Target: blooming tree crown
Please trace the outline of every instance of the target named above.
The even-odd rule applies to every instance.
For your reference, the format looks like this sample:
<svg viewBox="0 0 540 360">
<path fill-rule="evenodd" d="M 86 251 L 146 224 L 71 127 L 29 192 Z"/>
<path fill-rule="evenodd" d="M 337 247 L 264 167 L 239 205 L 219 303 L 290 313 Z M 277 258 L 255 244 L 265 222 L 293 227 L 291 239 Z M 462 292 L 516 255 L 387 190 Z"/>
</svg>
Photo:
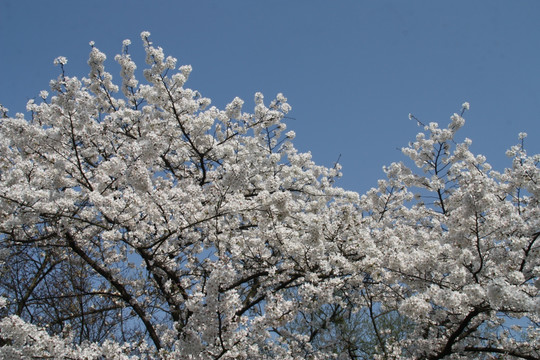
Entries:
<svg viewBox="0 0 540 360">
<path fill-rule="evenodd" d="M 27 107 L 32 118 L 7 117 L 7 109 L 2 108 L 0 156 L 0 234 L 1 286 L 0 355 L 6 358 L 44 357 L 111 358 L 146 357 L 214 359 L 223 358 L 412 358 L 475 358 L 480 354 L 503 354 L 524 359 L 539 358 L 539 238 L 540 229 L 538 156 L 526 155 L 523 133 L 519 144 L 508 151 L 513 165 L 501 173 L 494 171 L 483 156 L 470 153 L 471 140 L 457 141 L 456 132 L 464 125 L 469 103 L 463 103 L 461 113 L 453 115 L 447 129 L 431 122 L 403 152 L 413 164 L 394 163 L 384 169 L 388 177 L 362 196 L 335 186 L 339 165 L 329 168 L 314 164 L 309 153 L 299 153 L 293 145 L 294 131 L 287 131 L 283 118 L 292 109 L 281 93 L 268 103 L 260 93 L 255 94 L 253 111 L 247 113 L 238 97 L 219 110 L 197 91 L 184 87 L 192 70 L 151 43 L 148 31 L 141 34 L 146 56 L 143 82 L 136 77 L 137 68 L 128 51 L 131 41 L 124 41 L 122 53 L 115 57 L 121 68 L 121 85 L 117 85 L 105 68 L 106 56 L 91 42 L 88 77 L 80 79 L 66 75 L 66 58 L 56 58 L 62 74 Z"/>
</svg>

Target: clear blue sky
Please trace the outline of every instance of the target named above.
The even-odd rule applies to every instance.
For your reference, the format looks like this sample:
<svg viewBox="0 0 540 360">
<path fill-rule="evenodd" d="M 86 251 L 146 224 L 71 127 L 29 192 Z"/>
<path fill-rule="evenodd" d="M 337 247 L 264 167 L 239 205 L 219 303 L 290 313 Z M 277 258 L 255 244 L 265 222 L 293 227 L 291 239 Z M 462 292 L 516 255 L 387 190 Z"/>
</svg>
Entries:
<svg viewBox="0 0 540 360">
<path fill-rule="evenodd" d="M 365 192 L 383 176 L 382 166 L 405 158 L 398 149 L 412 140 L 419 129 L 407 116 L 411 112 L 424 122 L 436 121 L 445 125 L 453 112 L 458 112 L 464 100 L 470 102 L 471 110 L 466 113 L 467 123 L 460 135 L 472 138 L 474 152 L 485 154 L 497 170 L 509 164 L 504 154 L 506 149 L 517 142 L 517 133 L 528 132 L 527 147 L 531 153 L 540 153 L 540 0 L 416 1 L 357 1 L 276 0 L 180 1 L 58 0 L 52 1 L 0 0 L 0 103 L 9 108 L 11 115 L 24 111 L 26 100 L 37 96 L 60 71 L 51 64 L 56 56 L 66 56 L 69 61 L 66 70 L 69 75 L 81 77 L 88 75 L 87 60 L 90 39 L 108 56 L 113 74 L 118 78 L 113 58 L 121 49 L 122 40 L 129 38 L 133 42 L 130 51 L 141 69 L 143 52 L 139 36 L 142 30 L 150 30 L 152 40 L 182 64 L 192 64 L 194 71 L 187 86 L 198 90 L 220 108 L 236 96 L 246 99 L 246 111 L 251 107 L 254 92 L 261 91 L 268 100 L 283 91 L 293 108 L 287 126 L 297 132 L 296 146 L 303 151 L 311 151 L 317 163 L 331 167 L 341 153 L 344 177 L 339 184 L 350 190 Z"/>
</svg>

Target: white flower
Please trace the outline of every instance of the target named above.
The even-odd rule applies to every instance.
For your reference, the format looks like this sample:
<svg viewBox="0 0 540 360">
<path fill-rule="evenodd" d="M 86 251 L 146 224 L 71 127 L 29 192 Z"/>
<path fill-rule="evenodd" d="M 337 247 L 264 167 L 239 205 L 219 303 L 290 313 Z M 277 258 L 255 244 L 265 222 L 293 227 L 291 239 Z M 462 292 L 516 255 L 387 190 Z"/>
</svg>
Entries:
<svg viewBox="0 0 540 360">
<path fill-rule="evenodd" d="M 460 128 L 465 124 L 465 119 L 463 118 L 459 115 L 454 113 L 451 117 L 451 122 L 449 128 L 454 131 L 456 131 Z"/>
<path fill-rule="evenodd" d="M 66 57 L 60 56 L 56 58 L 55 58 L 53 63 L 55 64 L 53 65 L 59 65 L 63 66 L 63 65 L 67 64 L 68 61 Z"/>
<path fill-rule="evenodd" d="M 132 42 L 128 39 L 124 39 L 126 40 L 123 40 L 123 46 L 126 47 L 130 45 L 131 43 Z"/>
<path fill-rule="evenodd" d="M 227 105 L 226 108 L 227 116 L 230 118 L 236 118 L 240 117 L 241 112 L 244 101 L 238 97 L 235 97 L 232 102 Z"/>
<path fill-rule="evenodd" d="M 264 97 L 262 93 L 258 92 L 257 92 L 254 97 L 254 101 L 258 106 L 258 104 L 262 104 L 263 102 Z"/>
<path fill-rule="evenodd" d="M 520 132 L 518 136 L 520 140 L 522 140 L 526 138 L 527 137 L 527 133 L 525 132 Z"/>
<path fill-rule="evenodd" d="M 192 69 L 191 65 L 183 65 L 179 67 L 179 69 L 186 79 L 187 79 L 190 74 L 192 70 Z"/>
<path fill-rule="evenodd" d="M 278 93 L 276 97 L 277 100 L 281 102 L 286 102 L 287 100 L 287 99 L 282 93 Z"/>
<path fill-rule="evenodd" d="M 470 109 L 470 105 L 469 102 L 464 102 L 462 105 L 462 109 L 464 110 L 468 110 Z"/>
</svg>

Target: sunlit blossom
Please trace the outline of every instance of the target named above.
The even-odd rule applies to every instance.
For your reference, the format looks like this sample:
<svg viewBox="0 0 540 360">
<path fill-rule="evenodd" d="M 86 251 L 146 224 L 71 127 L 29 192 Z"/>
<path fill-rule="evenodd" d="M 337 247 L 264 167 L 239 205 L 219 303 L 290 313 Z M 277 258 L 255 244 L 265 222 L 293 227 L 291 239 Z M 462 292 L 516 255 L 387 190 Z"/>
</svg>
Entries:
<svg viewBox="0 0 540 360">
<path fill-rule="evenodd" d="M 283 93 L 267 100 L 258 92 L 250 102 L 235 97 L 222 109 L 187 84 L 192 67 L 183 65 L 150 42 L 150 33 L 142 32 L 146 66 L 140 73 L 127 51 L 130 41 L 124 40 L 122 53 L 114 57 L 120 68 L 120 81 L 107 71 L 107 56 L 91 43 L 88 77 L 60 76 L 51 82 L 51 94 L 44 90 L 27 103 L 28 120 L 20 112 L 11 118 L 0 105 L 0 273 L 0 358 L 163 359 L 334 359 L 338 358 L 410 359 L 539 358 L 540 286 L 540 176 L 538 155 L 528 155 L 520 132 L 519 143 L 508 150 L 508 167 L 500 172 L 491 167 L 486 156 L 472 153 L 472 140 L 455 135 L 465 127 L 464 111 L 469 109 L 468 102 L 445 124 L 419 122 L 421 131 L 402 151 L 405 158 L 383 167 L 386 176 L 362 195 L 338 187 L 342 167 L 338 160 L 329 167 L 317 165 L 311 153 L 298 151 L 294 146 L 295 131 L 287 130 L 286 115 L 292 109 Z M 65 57 L 54 59 L 64 76 Z"/>
</svg>

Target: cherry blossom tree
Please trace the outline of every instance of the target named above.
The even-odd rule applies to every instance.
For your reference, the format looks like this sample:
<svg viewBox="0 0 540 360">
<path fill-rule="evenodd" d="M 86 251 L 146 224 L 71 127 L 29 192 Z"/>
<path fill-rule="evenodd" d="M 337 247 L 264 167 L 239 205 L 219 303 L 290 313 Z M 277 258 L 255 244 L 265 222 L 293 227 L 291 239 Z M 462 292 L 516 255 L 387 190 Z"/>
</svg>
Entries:
<svg viewBox="0 0 540 360">
<path fill-rule="evenodd" d="M 363 223 L 380 251 L 377 257 L 383 266 L 371 274 L 369 289 L 386 309 L 397 311 L 414 322 L 413 330 L 395 347 L 381 345 L 384 354 L 397 353 L 402 357 L 434 359 L 455 358 L 511 358 L 540 359 L 539 237 L 540 231 L 539 201 L 540 190 L 539 155 L 528 156 L 525 150 L 525 133 L 519 134 L 520 142 L 506 153 L 512 160 L 512 166 L 502 172 L 494 171 L 484 156 L 471 154 L 471 139 L 457 142 L 456 131 L 464 125 L 463 113 L 470 105 L 464 102 L 461 114 L 454 114 L 447 129 L 441 129 L 435 122 L 426 125 L 410 115 L 425 128 L 403 152 L 414 164 L 414 170 L 401 163 L 395 163 L 385 169 L 388 177 L 361 198 L 361 206 L 364 216 Z"/>
<path fill-rule="evenodd" d="M 147 32 L 141 33 L 148 66 L 142 83 L 136 77 L 136 66 L 128 52 L 129 41 L 124 41 L 122 53 L 115 57 L 121 68 L 121 85 L 115 85 L 105 67 L 106 56 L 91 43 L 88 78 L 68 77 L 65 57 L 55 59 L 62 73 L 50 85 L 52 94 L 42 90 L 39 101 L 30 101 L 27 106 L 32 118 L 7 116 L 7 109 L 2 108 L 0 156 L 0 353 L 2 357 L 217 359 L 257 358 L 374 359 L 540 358 L 539 237 L 540 229 L 538 156 L 527 156 L 523 133 L 520 144 L 508 151 L 513 166 L 503 172 L 493 171 L 484 157 L 469 152 L 470 140 L 459 142 L 455 132 L 464 125 L 463 113 L 454 115 L 447 130 L 430 123 L 403 152 L 412 160 L 411 167 L 396 162 L 385 169 L 388 177 L 363 196 L 335 187 L 340 165 L 328 168 L 314 164 L 309 153 L 300 153 L 293 147 L 294 132 L 287 131 L 283 118 L 291 108 L 282 94 L 266 104 L 261 93 L 256 93 L 253 112 L 244 112 L 244 102 L 236 97 L 222 110 L 210 105 L 210 100 L 184 86 L 192 70 L 153 45 Z"/>
</svg>

